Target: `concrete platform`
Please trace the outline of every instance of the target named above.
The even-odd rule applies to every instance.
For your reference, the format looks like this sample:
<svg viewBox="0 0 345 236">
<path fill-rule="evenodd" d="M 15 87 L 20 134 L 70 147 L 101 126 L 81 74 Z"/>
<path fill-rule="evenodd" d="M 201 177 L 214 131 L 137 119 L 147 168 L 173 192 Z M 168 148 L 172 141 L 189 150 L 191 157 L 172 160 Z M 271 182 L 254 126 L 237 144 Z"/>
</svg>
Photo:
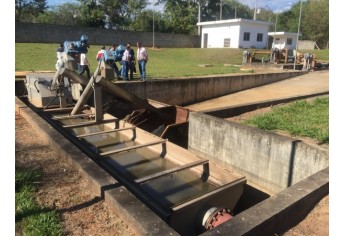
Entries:
<svg viewBox="0 0 345 236">
<path fill-rule="evenodd" d="M 193 111 L 204 112 L 210 110 L 216 110 L 223 109 L 227 107 L 238 107 L 253 103 L 257 104 L 269 101 L 284 100 L 291 98 L 311 96 L 321 94 L 329 93 L 329 70 L 324 70 L 322 71 L 316 71 L 281 81 L 234 93 L 224 96 L 187 106 L 185 107 Z"/>
<path fill-rule="evenodd" d="M 127 223 L 136 230 L 137 235 L 180 235 L 170 227 L 117 181 L 91 161 L 75 147 L 71 144 L 57 131 L 51 127 L 23 103 L 16 99 L 16 108 L 25 119 L 42 135 L 49 140 L 53 149 L 59 151 L 65 160 L 75 166 L 89 183 L 91 188 L 98 192 L 113 209 L 121 214 Z M 328 193 L 329 185 L 329 170 L 326 168 L 295 185 L 239 214 L 231 220 L 212 230 L 206 232 L 201 235 L 273 235 L 277 233 L 282 233 L 302 220 L 319 200 Z M 310 96 L 329 92 L 329 71 L 318 71 L 309 73 L 289 79 L 235 93 L 188 106 L 189 109 L 197 111 L 206 111 L 212 109 L 222 109 L 231 106 L 241 106 L 245 104 L 264 102 L 268 100 L 275 101 L 302 96 Z"/>
</svg>

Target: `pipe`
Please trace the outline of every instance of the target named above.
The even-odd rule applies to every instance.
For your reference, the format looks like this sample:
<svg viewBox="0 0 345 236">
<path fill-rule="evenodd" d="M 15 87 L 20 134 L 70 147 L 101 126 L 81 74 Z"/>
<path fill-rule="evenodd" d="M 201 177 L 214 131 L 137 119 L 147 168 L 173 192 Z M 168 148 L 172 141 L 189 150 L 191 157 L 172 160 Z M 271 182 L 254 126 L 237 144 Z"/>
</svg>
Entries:
<svg viewBox="0 0 345 236">
<path fill-rule="evenodd" d="M 127 102 L 133 103 L 136 105 L 146 109 L 152 112 L 157 114 L 161 114 L 161 112 L 155 107 L 151 105 L 135 95 L 125 90 L 111 82 L 104 78 L 99 76 L 95 79 L 95 83 L 99 84 L 100 85 L 104 88 L 104 90 L 113 95 Z"/>
<path fill-rule="evenodd" d="M 79 83 L 84 86 L 88 86 L 87 85 L 89 82 L 89 80 L 88 80 L 81 75 L 73 71 L 66 68 L 65 68 L 58 70 L 60 71 L 59 73 L 60 75 L 68 77 L 68 78 L 73 80 L 75 82 Z M 96 71 L 98 74 L 97 67 L 95 74 L 92 76 L 97 76 Z"/>
<path fill-rule="evenodd" d="M 229 220 L 233 218 L 232 214 L 231 214 L 229 209 L 222 208 L 218 207 L 211 207 L 213 208 L 209 208 L 204 214 L 202 218 L 202 223 L 203 230 L 208 230 L 212 229 Z"/>
<path fill-rule="evenodd" d="M 83 92 L 77 102 L 77 104 L 76 104 L 71 112 L 71 115 L 75 115 L 79 113 L 79 111 L 83 108 L 86 103 L 88 99 L 93 93 L 93 86 L 94 81 L 93 77 L 92 77 L 86 86 Z"/>
</svg>

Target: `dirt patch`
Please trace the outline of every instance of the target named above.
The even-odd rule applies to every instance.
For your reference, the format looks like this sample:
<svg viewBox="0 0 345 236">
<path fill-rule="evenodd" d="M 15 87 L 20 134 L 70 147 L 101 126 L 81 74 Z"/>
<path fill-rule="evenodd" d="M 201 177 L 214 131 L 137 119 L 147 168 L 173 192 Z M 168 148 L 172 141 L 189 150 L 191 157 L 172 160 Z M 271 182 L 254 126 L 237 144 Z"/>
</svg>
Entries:
<svg viewBox="0 0 345 236">
<path fill-rule="evenodd" d="M 87 184 L 75 169 L 60 159 L 57 153 L 51 150 L 49 146 L 22 117 L 16 114 L 15 119 L 15 163 L 16 167 L 35 169 L 40 169 L 43 173 L 43 178 L 37 189 L 37 202 L 41 205 L 48 208 L 55 209 L 60 215 L 64 229 L 64 235 L 71 235 L 75 236 L 88 235 L 103 235 L 107 236 L 126 235 L 135 235 L 131 230 L 113 210 L 98 196 L 89 189 Z M 16 230 L 16 236 L 22 234 Z"/>
<path fill-rule="evenodd" d="M 43 179 L 38 188 L 37 193 L 37 201 L 44 206 L 55 209 L 59 212 L 64 228 L 65 235 L 134 235 L 133 231 L 122 220 L 105 202 L 89 190 L 87 184 L 78 173 L 69 165 L 61 160 L 57 154 L 49 148 L 48 144 L 34 131 L 24 118 L 16 114 L 15 119 L 15 125 L 16 137 L 15 141 L 16 153 L 16 167 L 37 168 L 42 170 L 44 174 Z M 313 235 L 318 236 L 329 235 L 329 196 L 325 196 L 315 207 L 302 222 L 284 234 L 284 236 L 306 235 L 311 236 Z M 252 116 L 270 111 L 273 108 L 269 107 L 250 112 L 228 119 L 233 121 L 239 122 Z M 301 137 L 295 137 L 313 145 L 321 146 L 313 140 Z M 322 148 L 328 149 L 328 145 L 323 145 Z M 21 235 L 17 231 L 15 235 Z"/>
</svg>

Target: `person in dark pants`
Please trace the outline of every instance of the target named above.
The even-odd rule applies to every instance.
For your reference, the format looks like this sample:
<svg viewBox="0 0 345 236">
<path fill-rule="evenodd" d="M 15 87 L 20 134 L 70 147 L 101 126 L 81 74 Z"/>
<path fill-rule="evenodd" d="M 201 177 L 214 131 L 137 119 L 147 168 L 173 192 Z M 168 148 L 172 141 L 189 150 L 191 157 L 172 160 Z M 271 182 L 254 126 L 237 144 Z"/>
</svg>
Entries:
<svg viewBox="0 0 345 236">
<path fill-rule="evenodd" d="M 88 61 L 85 53 L 81 53 L 80 56 L 80 64 L 78 73 L 81 75 L 86 71 L 87 77 L 89 79 L 91 78 L 90 73 L 89 65 L 90 67 L 90 65 Z"/>
<path fill-rule="evenodd" d="M 142 81 L 146 81 L 146 64 L 148 60 L 148 55 L 146 49 L 143 47 L 142 46 L 141 42 L 137 42 L 137 48 L 138 46 L 137 53 L 137 57 L 141 79 Z"/>
<path fill-rule="evenodd" d="M 121 63 L 122 67 L 121 73 L 124 80 L 128 80 L 128 76 L 129 66 L 130 56 L 129 49 L 127 46 L 126 49 L 124 53 L 123 54 Z"/>
<path fill-rule="evenodd" d="M 129 74 L 130 74 L 129 76 L 130 80 L 133 80 L 133 73 L 136 73 L 136 69 L 135 66 L 136 62 L 134 50 L 131 47 L 130 43 L 127 43 L 127 47 L 129 51 L 130 56 L 129 63 L 128 68 L 129 66 Z"/>
<path fill-rule="evenodd" d="M 114 70 L 115 78 L 118 80 L 121 75 L 121 74 L 116 64 L 116 59 L 115 61 L 117 54 L 116 56 L 116 51 L 117 45 L 115 44 L 113 44 L 111 48 L 109 50 L 112 54 L 112 59 L 110 60 L 109 61 Z"/>
</svg>

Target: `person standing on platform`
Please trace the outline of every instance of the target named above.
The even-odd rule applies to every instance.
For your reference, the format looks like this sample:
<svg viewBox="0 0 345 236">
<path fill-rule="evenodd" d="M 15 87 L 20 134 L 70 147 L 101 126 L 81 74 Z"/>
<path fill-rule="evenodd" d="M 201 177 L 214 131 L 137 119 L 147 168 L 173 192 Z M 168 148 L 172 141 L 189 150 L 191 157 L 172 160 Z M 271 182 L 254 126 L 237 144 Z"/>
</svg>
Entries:
<svg viewBox="0 0 345 236">
<path fill-rule="evenodd" d="M 137 59 L 139 67 L 139 69 L 141 77 L 141 81 L 146 81 L 146 64 L 148 61 L 148 54 L 145 48 L 143 47 L 141 42 L 137 42 Z"/>
<path fill-rule="evenodd" d="M 90 73 L 89 65 L 90 67 L 90 65 L 88 61 L 85 53 L 81 53 L 80 56 L 80 65 L 78 73 L 81 75 L 86 71 L 87 77 L 89 79 L 91 78 Z"/>
<path fill-rule="evenodd" d="M 128 72 L 129 68 L 130 56 L 129 48 L 127 45 L 126 49 L 123 54 L 121 64 L 122 64 L 122 68 L 121 73 L 124 80 L 128 80 Z"/>
<path fill-rule="evenodd" d="M 105 50 L 105 46 L 102 46 L 100 50 L 97 52 L 96 59 L 98 62 L 102 61 L 104 57 Z"/>
<path fill-rule="evenodd" d="M 127 47 L 129 51 L 130 56 L 129 65 L 129 74 L 130 74 L 129 76 L 130 80 L 133 80 L 133 73 L 136 73 L 136 69 L 135 66 L 136 62 L 134 50 L 131 47 L 130 43 L 127 43 Z"/>
</svg>

